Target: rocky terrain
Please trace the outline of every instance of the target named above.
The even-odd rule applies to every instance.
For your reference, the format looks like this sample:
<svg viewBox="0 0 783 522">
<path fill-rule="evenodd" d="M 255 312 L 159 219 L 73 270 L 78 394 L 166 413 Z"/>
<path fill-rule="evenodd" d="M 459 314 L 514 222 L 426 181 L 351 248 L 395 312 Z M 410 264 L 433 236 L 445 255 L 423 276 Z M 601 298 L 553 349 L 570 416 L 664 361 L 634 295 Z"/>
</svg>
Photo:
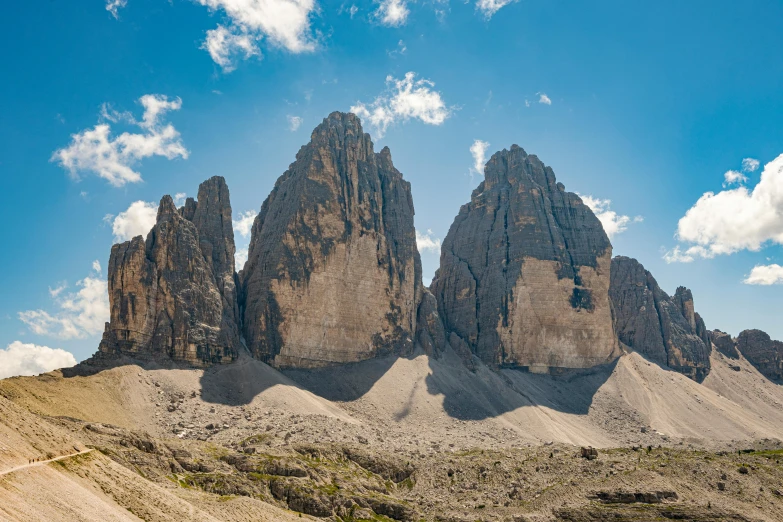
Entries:
<svg viewBox="0 0 783 522">
<path fill-rule="evenodd" d="M 620 341 L 651 360 L 685 374 L 698 381 L 702 381 L 710 371 L 710 359 L 711 343 L 703 321 L 694 308 L 693 297 L 689 289 L 680 286 L 673 297 L 669 297 L 659 286 L 654 277 L 635 259 L 617 255 L 612 261 L 609 295 L 614 308 L 614 322 L 617 335 Z"/>
<path fill-rule="evenodd" d="M 610 279 L 611 245 L 599 221 L 576 194 L 566 192 L 562 184 L 557 182 L 553 170 L 516 145 L 492 155 L 485 167 L 485 178 L 473 192 L 470 203 L 462 206 L 443 243 L 440 266 L 431 285 L 452 348 L 459 353 L 474 354 L 485 363 L 505 367 L 527 367 L 530 371 L 547 372 L 567 368 L 584 368 L 606 363 L 618 356 L 618 343 L 614 334 L 608 292 Z"/>
<path fill-rule="evenodd" d="M 229 192 L 224 178 L 212 177 L 179 209 L 164 195 L 151 233 L 112 247 L 108 281 L 111 315 L 97 354 L 76 366 L 39 376 L 0 380 L 0 520 L 284 520 L 481 522 L 690 520 L 697 521 L 783 521 L 783 387 L 783 344 L 754 329 L 736 337 L 705 326 L 689 289 L 680 286 L 670 297 L 636 259 L 612 256 L 612 247 L 598 219 L 579 197 L 556 182 L 553 170 L 517 146 L 494 154 L 485 167 L 485 178 L 459 212 L 443 244 L 440 267 L 429 290 L 422 285 L 410 186 L 393 165 L 388 147 L 377 153 L 355 115 L 334 112 L 319 125 L 262 205 L 255 222 L 246 266 L 236 267 Z"/>
</svg>

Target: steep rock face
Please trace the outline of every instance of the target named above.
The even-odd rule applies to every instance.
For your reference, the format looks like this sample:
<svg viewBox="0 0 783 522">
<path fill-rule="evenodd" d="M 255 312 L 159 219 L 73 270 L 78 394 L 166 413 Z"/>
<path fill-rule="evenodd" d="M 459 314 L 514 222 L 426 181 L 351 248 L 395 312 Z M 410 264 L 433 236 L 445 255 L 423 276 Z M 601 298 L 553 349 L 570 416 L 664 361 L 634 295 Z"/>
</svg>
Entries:
<svg viewBox="0 0 783 522">
<path fill-rule="evenodd" d="M 237 309 L 233 262 L 234 246 L 228 190 L 222 177 L 214 177 L 199 187 L 199 202 L 189 199 L 184 207 L 178 210 L 170 196 L 163 196 L 159 207 L 156 224 L 145 240 L 140 236 L 112 247 L 108 270 L 108 281 L 111 316 L 99 348 L 101 352 L 164 357 L 200 365 L 234 360 L 240 342 L 236 319 Z"/>
<path fill-rule="evenodd" d="M 739 353 L 736 346 L 736 340 L 729 334 L 716 329 L 709 332 L 712 343 L 717 350 L 724 355 L 732 359 L 739 359 Z"/>
<path fill-rule="evenodd" d="M 577 195 L 565 191 L 563 185 L 556 182 L 554 172 L 537 158 L 515 145 L 493 155 L 485 167 L 485 179 L 472 194 L 470 203 L 462 206 L 443 243 L 440 266 L 431 286 L 451 346 L 465 359 L 470 352 L 491 365 L 527 367 L 532 371 L 548 371 L 552 369 L 589 367 L 613 360 L 618 354 L 618 344 L 614 334 L 608 297 L 611 245 L 599 221 Z"/>
<path fill-rule="evenodd" d="M 710 365 L 709 355 L 711 350 L 709 336 L 701 318 L 694 310 L 692 293 L 684 287 L 678 287 L 674 297 L 669 297 L 659 286 L 655 279 L 637 260 L 622 256 L 612 259 L 610 297 L 614 310 L 615 329 L 621 342 L 653 361 L 685 374 L 699 382 L 709 373 Z"/>
<path fill-rule="evenodd" d="M 244 335 L 254 356 L 280 367 L 313 367 L 358 361 L 381 355 L 410 353 L 417 333 L 416 316 L 422 296 L 421 269 L 413 223 L 413 205 L 409 184 L 393 166 L 389 148 L 375 154 L 369 135 L 363 132 L 359 119 L 352 114 L 333 113 L 313 131 L 310 143 L 299 150 L 295 161 L 277 181 L 253 225 L 248 261 L 240 275 Z"/>
<path fill-rule="evenodd" d="M 739 334 L 736 344 L 738 350 L 759 372 L 769 379 L 778 381 L 783 379 L 783 342 L 772 340 L 769 335 L 762 331 L 753 329 L 744 331 Z"/>
</svg>

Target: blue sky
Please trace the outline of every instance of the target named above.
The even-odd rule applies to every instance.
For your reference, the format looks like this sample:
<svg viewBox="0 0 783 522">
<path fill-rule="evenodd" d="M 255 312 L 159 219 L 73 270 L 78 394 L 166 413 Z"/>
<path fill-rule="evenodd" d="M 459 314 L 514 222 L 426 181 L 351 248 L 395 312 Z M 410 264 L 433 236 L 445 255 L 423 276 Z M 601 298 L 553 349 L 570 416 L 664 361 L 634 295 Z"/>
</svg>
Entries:
<svg viewBox="0 0 783 522">
<path fill-rule="evenodd" d="M 17 2 L 6 7 L 0 41 L 6 51 L 1 89 L 0 151 L 2 242 L 5 254 L 0 259 L 0 346 L 23 350 L 28 344 L 68 350 L 80 361 L 96 350 L 105 313 L 100 295 L 113 236 L 130 231 L 144 215 L 144 202 L 156 204 L 164 193 L 195 195 L 199 182 L 215 174 L 227 178 L 235 214 L 257 210 L 310 132 L 328 113 L 361 105 L 387 110 L 386 132 L 366 121 L 378 149 L 388 144 L 396 166 L 412 184 L 418 232 L 442 240 L 457 212 L 481 178 L 470 150 L 476 139 L 488 143 L 487 155 L 516 143 L 551 165 L 568 190 L 606 201 L 627 229 L 612 236 L 615 253 L 638 258 L 670 294 L 679 285 L 689 286 L 708 327 L 736 333 L 755 327 L 783 339 L 779 315 L 783 230 L 783 114 L 783 31 L 783 3 L 770 1 L 661 1 L 644 5 L 623 1 L 415 2 L 402 0 L 327 2 L 272 0 L 114 0 L 115 18 L 104 0 L 53 1 L 45 3 Z M 76 151 L 72 136 L 106 125 L 108 145 L 125 131 L 144 143 L 112 161 L 140 176 L 139 181 L 101 177 L 90 162 L 89 142 Z M 426 280 L 439 264 L 437 249 L 422 250 Z M 249 241 L 238 235 L 238 247 Z"/>
</svg>

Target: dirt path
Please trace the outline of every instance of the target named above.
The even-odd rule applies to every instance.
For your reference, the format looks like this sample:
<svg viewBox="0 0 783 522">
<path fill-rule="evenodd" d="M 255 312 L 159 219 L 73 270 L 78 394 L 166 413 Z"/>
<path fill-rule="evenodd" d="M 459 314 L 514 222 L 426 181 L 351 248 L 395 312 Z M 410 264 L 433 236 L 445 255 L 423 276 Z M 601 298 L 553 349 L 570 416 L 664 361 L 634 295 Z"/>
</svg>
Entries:
<svg viewBox="0 0 783 522">
<path fill-rule="evenodd" d="M 0 476 L 8 474 L 24 469 L 37 466 L 73 457 L 79 455 L 88 453 L 94 451 L 92 449 L 85 450 L 66 455 L 61 456 L 46 460 L 31 463 L 24 465 L 18 466 L 4 471 L 0 471 Z"/>
</svg>

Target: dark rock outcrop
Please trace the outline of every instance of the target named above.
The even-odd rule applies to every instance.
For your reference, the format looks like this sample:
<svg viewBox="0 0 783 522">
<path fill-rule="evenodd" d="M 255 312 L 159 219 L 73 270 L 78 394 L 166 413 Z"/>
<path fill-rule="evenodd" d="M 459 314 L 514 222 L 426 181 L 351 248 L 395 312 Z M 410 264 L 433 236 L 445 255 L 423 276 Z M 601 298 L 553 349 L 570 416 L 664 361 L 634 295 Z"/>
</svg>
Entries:
<svg viewBox="0 0 783 522">
<path fill-rule="evenodd" d="M 709 335 L 713 345 L 717 351 L 723 354 L 723 355 L 732 359 L 739 359 L 739 353 L 736 346 L 736 340 L 729 334 L 716 329 L 709 332 Z"/>
<path fill-rule="evenodd" d="M 738 350 L 760 373 L 769 379 L 779 381 L 783 378 L 783 342 L 771 339 L 769 335 L 760 330 L 753 329 L 742 331 L 738 336 L 736 342 L 736 346 Z"/>
<path fill-rule="evenodd" d="M 228 188 L 223 177 L 214 177 L 200 185 L 198 203 L 190 198 L 184 207 L 178 210 L 170 196 L 163 196 L 158 210 L 157 221 L 145 240 L 140 236 L 112 247 L 108 270 L 108 283 L 111 314 L 99 350 L 105 353 L 119 353 L 136 356 L 159 356 L 200 365 L 234 360 L 240 343 L 237 322 L 237 305 L 234 281 L 234 244 Z"/>
<path fill-rule="evenodd" d="M 364 134 L 359 119 L 353 114 L 333 113 L 313 131 L 310 143 L 300 149 L 295 161 L 276 183 L 253 225 L 248 262 L 239 274 L 244 335 L 254 356 L 279 367 L 313 367 L 358 361 L 382 355 L 412 353 L 415 338 L 424 336 L 417 328 L 417 313 L 422 299 L 421 268 L 413 222 L 414 209 L 409 184 L 393 166 L 388 147 L 375 154 L 369 134 Z M 434 325 L 432 345 L 443 343 Z M 435 318 L 425 303 L 423 311 L 430 319 Z"/>
<path fill-rule="evenodd" d="M 566 192 L 562 184 L 556 182 L 554 172 L 537 158 L 516 145 L 493 155 L 485 167 L 485 179 L 472 194 L 470 202 L 462 206 L 443 243 L 440 267 L 430 287 L 438 302 L 438 309 L 452 347 L 468 362 L 472 353 L 490 365 L 521 367 L 540 372 L 558 368 L 583 368 L 609 362 L 618 355 L 618 344 L 614 334 L 608 297 L 611 245 L 598 219 L 576 194 Z"/>
<path fill-rule="evenodd" d="M 614 310 L 615 329 L 621 342 L 655 362 L 667 366 L 700 382 L 709 372 L 711 347 L 708 333 L 700 316 L 694 311 L 693 298 L 690 290 L 680 286 L 673 297 L 669 297 L 659 286 L 655 279 L 637 260 L 619 255 L 612 260 L 610 296 Z"/>
</svg>

